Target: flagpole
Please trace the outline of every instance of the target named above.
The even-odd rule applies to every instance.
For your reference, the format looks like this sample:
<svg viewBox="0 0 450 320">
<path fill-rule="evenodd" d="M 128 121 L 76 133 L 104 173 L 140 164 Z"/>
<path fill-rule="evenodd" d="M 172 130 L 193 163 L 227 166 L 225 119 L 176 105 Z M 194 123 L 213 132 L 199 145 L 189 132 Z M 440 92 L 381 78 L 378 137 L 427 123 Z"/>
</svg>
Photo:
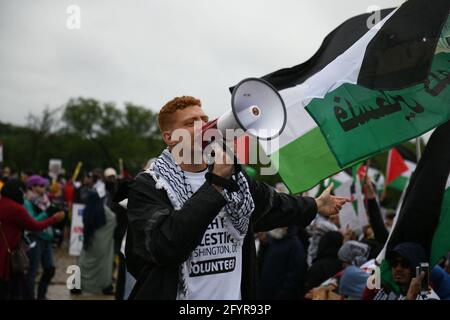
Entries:
<svg viewBox="0 0 450 320">
<path fill-rule="evenodd" d="M 394 229 L 396 225 L 404 198 L 409 185 L 410 180 L 409 176 L 406 185 L 405 183 L 405 187 L 403 190 L 400 198 L 396 208 L 393 224 L 392 223 L 391 229 L 388 235 L 388 238 L 385 243 L 383 248 L 375 260 L 379 265 L 381 262 L 385 257 L 387 245 L 388 241 L 389 242 L 392 232 Z"/>
<path fill-rule="evenodd" d="M 82 162 L 80 160 L 77 164 L 72 176 L 71 181 L 72 179 L 72 183 L 76 183 L 75 182 L 78 176 L 82 166 Z"/>
<path fill-rule="evenodd" d="M 121 158 L 119 158 L 119 177 L 122 178 L 124 177 L 124 173 L 123 170 L 124 172 L 123 159 Z"/>
<path fill-rule="evenodd" d="M 389 242 L 392 232 L 394 229 L 398 219 L 401 208 L 408 188 L 411 176 L 409 176 L 406 183 L 401 195 L 395 211 L 395 214 L 393 224 L 389 233 L 388 238 L 385 243 L 383 248 L 375 260 L 379 265 L 381 262 L 384 258 L 386 253 L 387 243 Z M 421 154 L 420 153 L 420 143 L 418 138 L 416 138 L 416 151 L 417 163 L 420 158 Z M 385 191 L 386 189 L 386 185 L 387 185 L 385 180 Z"/>
<path fill-rule="evenodd" d="M 384 183 L 383 190 L 383 191 L 380 197 L 380 201 L 383 201 L 386 195 L 387 189 L 388 173 L 390 162 L 390 158 L 392 150 L 392 149 L 388 151 L 387 160 L 386 170 Z"/>
<path fill-rule="evenodd" d="M 417 137 L 416 140 L 416 155 L 417 163 L 419 162 L 421 155 L 420 141 L 420 137 Z"/>
<path fill-rule="evenodd" d="M 409 185 L 411 176 L 409 176 L 407 181 L 403 190 L 400 198 L 396 208 L 393 224 L 391 228 L 391 232 L 389 232 L 388 238 L 382 250 L 377 257 L 376 260 L 379 264 L 384 259 L 386 252 L 387 243 L 389 242 L 392 232 L 394 229 L 397 222 L 402 205 Z M 420 142 L 420 138 L 418 136 L 416 139 L 416 153 L 417 163 L 418 163 L 421 156 Z M 386 188 L 386 183 L 385 186 Z"/>
</svg>

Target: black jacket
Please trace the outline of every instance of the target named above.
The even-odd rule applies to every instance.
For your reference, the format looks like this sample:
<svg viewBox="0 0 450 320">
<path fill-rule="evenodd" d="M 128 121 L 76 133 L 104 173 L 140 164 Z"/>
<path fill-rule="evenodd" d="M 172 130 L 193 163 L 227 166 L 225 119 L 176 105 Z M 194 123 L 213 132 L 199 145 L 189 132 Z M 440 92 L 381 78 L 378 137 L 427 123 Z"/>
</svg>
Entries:
<svg viewBox="0 0 450 320">
<path fill-rule="evenodd" d="M 298 238 L 297 233 L 297 227 L 293 226 L 288 228 L 288 234 L 280 239 L 276 239 L 269 237 L 268 244 L 265 253 L 261 272 L 259 294 L 259 298 L 265 300 L 287 300 L 298 299 L 302 286 L 303 279 L 306 268 L 305 262 L 306 260 L 306 253 L 302 244 Z"/>
<path fill-rule="evenodd" d="M 176 299 L 180 266 L 200 243 L 203 236 L 209 225 L 226 203 L 222 195 L 206 181 L 199 189 L 184 205 L 176 214 L 164 189 L 157 189 L 154 181 L 150 174 L 141 172 L 129 186 L 128 209 L 128 237 L 133 246 L 127 250 L 127 267 L 138 280 L 129 299 Z M 317 209 L 315 199 L 307 197 L 299 197 L 278 193 L 271 187 L 266 184 L 255 181 L 247 177 L 251 193 L 254 200 L 255 208 L 250 220 L 248 232 L 243 242 L 241 290 L 242 299 L 251 299 L 256 297 L 256 258 L 253 232 L 267 231 L 278 227 L 292 225 L 307 226 L 316 215 Z"/>
</svg>

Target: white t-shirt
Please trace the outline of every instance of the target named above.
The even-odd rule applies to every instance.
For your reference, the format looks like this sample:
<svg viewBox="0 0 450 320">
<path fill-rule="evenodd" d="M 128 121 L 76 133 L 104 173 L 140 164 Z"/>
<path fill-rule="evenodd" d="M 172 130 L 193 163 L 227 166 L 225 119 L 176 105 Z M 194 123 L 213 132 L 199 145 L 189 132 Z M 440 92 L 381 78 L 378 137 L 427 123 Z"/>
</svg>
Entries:
<svg viewBox="0 0 450 320">
<path fill-rule="evenodd" d="M 206 231 L 199 246 L 193 251 L 189 267 L 188 287 L 188 298 L 194 300 L 241 300 L 242 252 L 242 245 L 239 246 L 228 232 L 224 224 L 224 210 L 222 209 L 209 226 Z M 194 193 L 206 182 L 205 176 L 206 170 L 202 172 L 196 173 L 185 172 L 186 180 L 192 187 Z"/>
</svg>

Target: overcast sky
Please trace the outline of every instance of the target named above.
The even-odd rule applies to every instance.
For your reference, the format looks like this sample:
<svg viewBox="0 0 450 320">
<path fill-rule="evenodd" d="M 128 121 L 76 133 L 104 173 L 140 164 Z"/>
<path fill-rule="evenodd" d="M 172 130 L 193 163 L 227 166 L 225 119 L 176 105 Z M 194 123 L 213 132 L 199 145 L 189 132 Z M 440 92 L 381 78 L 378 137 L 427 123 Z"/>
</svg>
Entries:
<svg viewBox="0 0 450 320">
<path fill-rule="evenodd" d="M 227 88 L 252 75 L 258 77 L 281 68 L 301 63 L 307 59 L 316 51 L 327 34 L 346 19 L 364 12 L 373 4 L 381 8 L 396 7 L 404 1 L 398 0 L 156 0 L 70 0 L 0 0 L 0 121 L 23 124 L 28 113 L 39 113 L 46 106 L 56 108 L 67 102 L 69 98 L 80 96 L 115 102 L 122 108 L 124 102 L 132 102 L 158 111 L 163 104 L 175 96 L 192 95 L 200 98 L 207 113 L 214 118 L 230 108 L 230 94 Z M 78 5 L 81 10 L 81 29 L 67 29 L 67 6 Z"/>
</svg>

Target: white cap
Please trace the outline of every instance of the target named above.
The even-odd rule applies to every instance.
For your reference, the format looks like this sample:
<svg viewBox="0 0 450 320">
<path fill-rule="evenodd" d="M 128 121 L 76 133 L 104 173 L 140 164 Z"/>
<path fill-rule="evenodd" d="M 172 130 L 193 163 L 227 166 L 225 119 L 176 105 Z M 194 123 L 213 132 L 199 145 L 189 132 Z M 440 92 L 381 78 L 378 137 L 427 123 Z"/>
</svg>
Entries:
<svg viewBox="0 0 450 320">
<path fill-rule="evenodd" d="M 105 168 L 104 175 L 105 178 L 111 176 L 117 176 L 117 173 L 115 169 L 111 168 L 107 168 L 106 170 Z"/>
</svg>

